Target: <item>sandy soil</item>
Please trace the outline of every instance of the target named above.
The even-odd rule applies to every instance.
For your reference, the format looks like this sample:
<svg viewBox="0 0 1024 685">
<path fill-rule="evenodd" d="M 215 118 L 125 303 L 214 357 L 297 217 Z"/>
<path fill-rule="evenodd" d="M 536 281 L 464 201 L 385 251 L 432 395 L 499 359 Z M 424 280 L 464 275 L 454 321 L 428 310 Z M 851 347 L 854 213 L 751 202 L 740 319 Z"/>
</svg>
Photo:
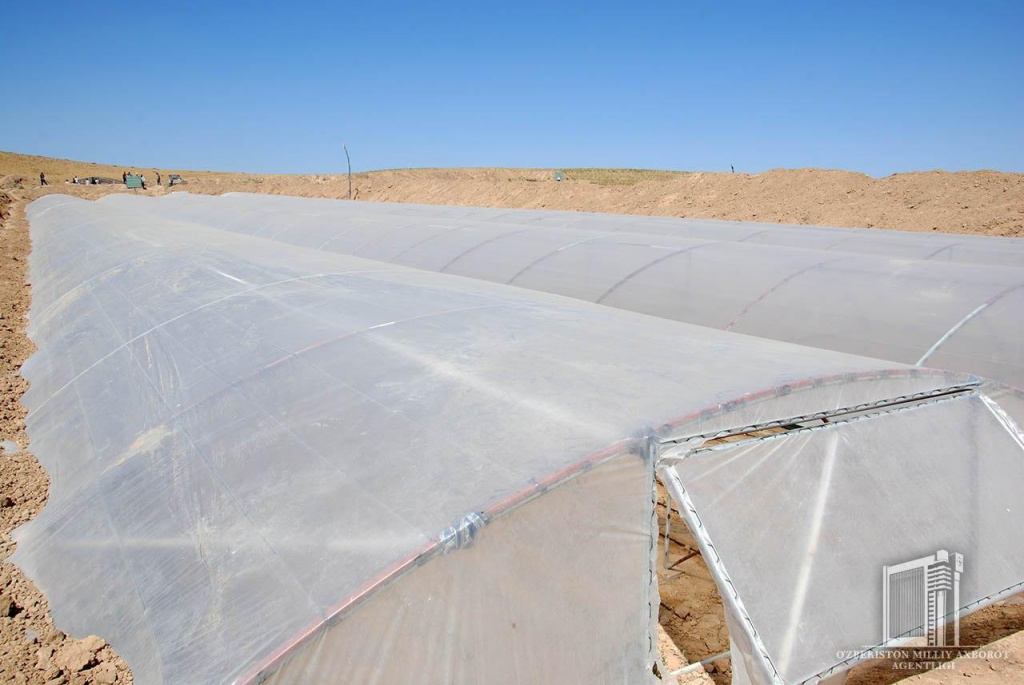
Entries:
<svg viewBox="0 0 1024 685">
<path fill-rule="evenodd" d="M 357 199 L 366 200 L 546 208 L 941 231 L 1024 236 L 1024 175 L 991 172 L 902 174 L 877 180 L 855 173 L 815 170 L 774 171 L 759 175 L 600 170 L 570 170 L 561 184 L 546 170 L 464 169 L 383 171 L 353 176 Z M 127 168 L 0 153 L 0 440 L 14 443 L 19 451 L 0 457 L 0 560 L 12 553 L 11 530 L 36 514 L 45 503 L 49 477 L 25 449 L 24 410 L 19 401 L 27 385 L 17 371 L 33 349 L 24 332 L 30 294 L 26 272 L 29 243 L 24 208 L 26 202 L 48 193 L 65 193 L 91 199 L 113 192 L 126 192 L 122 186 L 78 186 L 63 184 L 64 177 L 96 175 L 117 178 Z M 74 640 L 55 629 L 45 598 L 12 564 L 0 562 L 0 682 L 85 683 L 131 682 L 130 670 L 99 637 Z M 670 668 L 724 651 L 729 647 L 720 597 L 700 555 L 671 570 L 659 570 L 662 599 L 660 621 L 664 630 L 664 656 Z M 1024 605 L 987 608 L 964 621 L 964 643 L 983 645 L 996 640 L 993 657 L 957 659 L 948 670 L 936 670 L 916 677 L 915 682 L 947 685 L 966 676 L 1001 685 L 1018 681 L 1024 652 Z M 346 197 L 348 181 L 342 176 L 263 176 L 174 170 L 190 181 L 183 190 L 213 194 L 232 191 L 264 192 L 319 197 Z M 885 685 L 913 674 L 884 659 L 860 666 L 851 674 L 850 685 Z M 685 682 L 727 684 L 731 676 L 729 660 L 718 660 L 706 670 L 691 675 Z M 694 541 L 676 517 L 669 557 L 674 562 L 695 549 Z M 52 185 L 38 188 L 38 171 L 45 171 Z M 154 181 L 156 169 L 131 167 Z M 163 194 L 168 189 L 151 187 L 145 194 Z M 663 526 L 664 495 L 659 512 Z"/>
<path fill-rule="evenodd" d="M 759 174 L 582 169 L 565 170 L 565 181 L 556 183 L 552 169 L 417 169 L 377 171 L 353 175 L 354 196 L 360 200 L 528 208 L 541 208 L 843 226 L 854 226 L 1024 237 L 1024 175 L 987 171 L 965 172 L 930 171 L 899 174 L 877 179 L 858 173 L 820 169 L 774 170 Z M 345 175 L 261 175 L 175 170 L 190 182 L 180 189 L 213 194 L 234 191 L 259 192 L 315 197 L 346 198 L 349 186 Z M 38 185 L 38 173 L 43 170 L 55 186 L 74 176 L 103 175 L 118 179 L 125 167 L 98 165 L 0 152 L 0 174 L 24 178 L 28 186 Z M 132 167 L 145 173 L 148 182 L 155 180 L 156 169 Z M 161 170 L 165 179 L 171 170 Z"/>
<path fill-rule="evenodd" d="M 953 673 L 960 678 L 971 678 L 969 681 L 959 680 L 958 682 L 969 682 L 974 685 L 1003 685 L 1021 682 L 1024 678 L 1024 633 L 1017 633 L 986 646 L 985 652 L 999 652 L 1005 655 L 997 658 L 979 659 L 976 654 L 968 654 L 938 669 L 912 677 L 905 681 L 903 685 L 947 685 L 954 680 L 949 674 Z"/>
<path fill-rule="evenodd" d="M 962 679 L 980 677 L 980 680 L 970 680 L 971 684 L 985 683 L 1005 685 L 1024 681 L 1024 626 L 1024 604 L 989 607 L 961 619 L 961 644 L 978 648 L 971 650 L 947 650 L 941 659 L 932 659 L 933 650 L 922 649 L 920 659 L 878 659 L 861 665 L 851 671 L 846 685 L 889 685 L 906 678 L 902 685 L 947 685 L 966 682 Z"/>
</svg>

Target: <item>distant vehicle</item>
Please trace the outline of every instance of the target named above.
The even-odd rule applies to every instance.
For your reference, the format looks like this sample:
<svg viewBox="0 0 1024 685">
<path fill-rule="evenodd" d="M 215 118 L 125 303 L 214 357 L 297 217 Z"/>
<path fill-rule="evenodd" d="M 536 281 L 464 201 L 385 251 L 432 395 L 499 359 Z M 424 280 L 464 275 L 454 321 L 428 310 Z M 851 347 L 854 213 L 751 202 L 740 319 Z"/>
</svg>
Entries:
<svg viewBox="0 0 1024 685">
<path fill-rule="evenodd" d="M 169 174 L 168 186 L 171 186 L 185 184 L 186 182 L 180 175 L 176 174 Z"/>
</svg>

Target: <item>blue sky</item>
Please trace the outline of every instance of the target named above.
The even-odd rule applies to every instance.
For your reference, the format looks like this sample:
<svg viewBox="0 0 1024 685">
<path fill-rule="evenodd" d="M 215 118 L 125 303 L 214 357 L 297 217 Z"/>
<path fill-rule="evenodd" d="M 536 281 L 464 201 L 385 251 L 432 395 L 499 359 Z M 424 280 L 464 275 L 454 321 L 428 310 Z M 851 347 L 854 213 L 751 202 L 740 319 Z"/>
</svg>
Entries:
<svg viewBox="0 0 1024 685">
<path fill-rule="evenodd" d="M 202 2 L 91 3 L 79 2 L 11 3 L 4 10 L 4 40 L 0 44 L 4 96 L 0 103 L 0 149 L 118 164 L 265 172 L 336 172 L 345 168 L 341 142 L 348 142 L 355 169 L 464 166 L 611 167 L 749 171 L 810 166 L 856 170 L 876 175 L 930 168 L 1024 170 L 1024 1 L 822 1 L 530 2 Z"/>
</svg>

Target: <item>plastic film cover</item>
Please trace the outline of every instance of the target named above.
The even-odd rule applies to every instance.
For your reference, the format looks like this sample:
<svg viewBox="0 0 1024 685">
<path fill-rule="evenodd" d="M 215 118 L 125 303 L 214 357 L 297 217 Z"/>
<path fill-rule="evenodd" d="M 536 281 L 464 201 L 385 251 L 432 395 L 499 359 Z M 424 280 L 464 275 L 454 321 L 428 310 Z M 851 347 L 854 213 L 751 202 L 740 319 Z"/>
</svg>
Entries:
<svg viewBox="0 0 1024 685">
<path fill-rule="evenodd" d="M 31 204 L 33 301 L 29 332 L 39 350 L 23 367 L 32 387 L 25 396 L 32 449 L 52 478 L 49 502 L 39 517 L 17 530 L 17 562 L 48 596 L 57 625 L 74 635 L 101 634 L 125 657 L 139 682 L 224 682 L 257 678 L 281 668 L 345 682 L 348 666 L 365 675 L 357 654 L 334 655 L 333 631 L 366 633 L 389 675 L 429 654 L 429 674 L 477 683 L 489 630 L 515 648 L 517 668 L 494 673 L 491 682 L 526 682 L 541 669 L 581 682 L 643 682 L 651 677 L 651 469 L 636 441 L 684 421 L 712 425 L 773 419 L 965 382 L 961 377 L 685 325 L 561 297 L 325 252 L 57 195 Z M 612 595 L 607 622 L 594 621 L 589 601 Z M 588 520 L 565 519 L 577 508 Z M 274 233 L 265 221 L 253 231 Z M 541 661 L 519 663 L 527 652 Z M 395 602 L 410 609 L 396 617 Z"/>
<path fill-rule="evenodd" d="M 160 199 L 111 196 L 101 203 L 246 233 L 261 227 L 260 234 L 283 242 L 554 293 L 645 314 L 831 350 L 981 375 L 1024 388 L 1024 317 L 1019 316 L 1024 289 L 1024 241 L 972 236 L 940 236 L 875 230 L 745 227 L 742 239 L 730 240 L 728 226 L 712 222 L 708 231 L 653 231 L 679 220 L 657 217 L 620 217 L 579 213 L 545 214 L 528 211 L 393 205 L 237 194 L 220 197 L 201 197 L 176 194 Z M 824 232 L 828 242 L 769 241 L 767 237 L 788 229 L 804 237 Z M 1000 257 L 976 263 L 952 258 L 966 250 Z"/>
</svg>

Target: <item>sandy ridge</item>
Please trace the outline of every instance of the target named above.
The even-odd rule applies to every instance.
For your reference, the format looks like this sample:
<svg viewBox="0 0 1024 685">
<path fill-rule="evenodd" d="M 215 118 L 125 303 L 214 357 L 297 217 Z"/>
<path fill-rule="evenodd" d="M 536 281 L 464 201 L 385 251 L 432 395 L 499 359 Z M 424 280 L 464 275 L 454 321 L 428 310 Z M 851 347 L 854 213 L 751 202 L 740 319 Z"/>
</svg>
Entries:
<svg viewBox="0 0 1024 685">
<path fill-rule="evenodd" d="M 374 171 L 352 175 L 355 198 L 360 200 L 570 210 L 823 225 L 1024 237 L 1024 174 L 983 171 L 956 172 L 928 171 L 897 174 L 876 179 L 860 173 L 819 169 L 773 170 L 758 174 L 585 169 L 565 170 L 563 182 L 555 182 L 553 169 L 422 169 Z M 216 194 L 233 191 L 257 192 L 343 199 L 349 191 L 345 175 L 265 175 L 176 170 L 190 182 L 179 188 L 193 192 Z M 38 185 L 38 173 L 44 170 L 54 187 L 75 176 L 100 175 L 119 179 L 124 168 L 0 152 L 0 174 L 22 179 L 26 188 Z M 157 169 L 137 167 L 152 185 Z M 171 170 L 160 170 L 165 182 Z"/>
</svg>

